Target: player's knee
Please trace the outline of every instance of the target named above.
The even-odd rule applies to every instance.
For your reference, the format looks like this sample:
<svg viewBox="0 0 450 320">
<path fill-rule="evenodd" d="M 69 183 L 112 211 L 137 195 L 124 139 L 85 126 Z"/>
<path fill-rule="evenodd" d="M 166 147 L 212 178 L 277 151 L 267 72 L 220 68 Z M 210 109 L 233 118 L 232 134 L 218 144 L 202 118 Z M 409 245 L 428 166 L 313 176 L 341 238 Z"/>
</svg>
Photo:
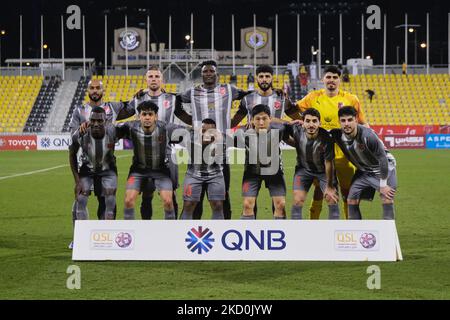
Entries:
<svg viewBox="0 0 450 320">
<path fill-rule="evenodd" d="M 162 194 L 161 197 L 161 199 L 163 203 L 164 208 L 168 208 L 173 206 L 173 204 L 172 195 L 170 194 L 171 195 L 166 194 Z"/>
<path fill-rule="evenodd" d="M 303 206 L 305 201 L 305 197 L 299 196 L 294 196 L 293 201 L 293 205 L 298 206 Z"/>
<path fill-rule="evenodd" d="M 223 201 L 212 201 L 210 202 L 212 210 L 217 212 L 218 211 L 222 211 L 223 209 Z"/>
<path fill-rule="evenodd" d="M 184 201 L 183 208 L 184 206 L 184 211 L 191 212 L 195 209 L 197 202 L 189 201 Z"/>
<path fill-rule="evenodd" d="M 104 195 L 107 196 L 114 196 L 116 193 L 116 189 L 114 188 L 105 188 L 104 191 Z"/>
<path fill-rule="evenodd" d="M 279 198 L 281 199 L 275 199 L 273 200 L 275 208 L 278 210 L 283 210 L 285 207 L 285 199 L 283 198 Z"/>
<path fill-rule="evenodd" d="M 348 197 L 347 202 L 347 204 L 350 205 L 358 205 L 359 203 L 359 199 L 349 199 Z"/>
<path fill-rule="evenodd" d="M 243 202 L 244 209 L 249 210 L 253 210 L 255 203 L 256 202 L 252 199 L 245 198 Z"/>
<path fill-rule="evenodd" d="M 136 200 L 136 196 L 135 196 L 131 194 L 127 194 L 125 197 L 125 207 L 128 208 L 133 208 L 135 204 Z"/>
</svg>

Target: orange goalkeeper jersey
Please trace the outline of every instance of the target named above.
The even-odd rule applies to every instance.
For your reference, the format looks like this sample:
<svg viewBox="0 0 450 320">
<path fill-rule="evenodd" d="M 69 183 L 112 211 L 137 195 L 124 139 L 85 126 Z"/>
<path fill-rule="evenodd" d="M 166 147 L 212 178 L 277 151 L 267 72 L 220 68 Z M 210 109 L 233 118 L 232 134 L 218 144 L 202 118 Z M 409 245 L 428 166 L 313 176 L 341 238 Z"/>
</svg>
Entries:
<svg viewBox="0 0 450 320">
<path fill-rule="evenodd" d="M 332 97 L 328 97 L 324 89 L 311 92 L 296 103 L 297 107 L 303 112 L 308 108 L 315 108 L 320 112 L 321 118 L 321 126 L 327 130 L 336 129 L 340 128 L 338 113 L 339 108 L 346 106 L 352 106 L 358 111 L 358 122 L 362 124 L 366 122 L 364 113 L 362 109 L 358 98 L 354 95 L 340 89 L 336 96 Z"/>
</svg>

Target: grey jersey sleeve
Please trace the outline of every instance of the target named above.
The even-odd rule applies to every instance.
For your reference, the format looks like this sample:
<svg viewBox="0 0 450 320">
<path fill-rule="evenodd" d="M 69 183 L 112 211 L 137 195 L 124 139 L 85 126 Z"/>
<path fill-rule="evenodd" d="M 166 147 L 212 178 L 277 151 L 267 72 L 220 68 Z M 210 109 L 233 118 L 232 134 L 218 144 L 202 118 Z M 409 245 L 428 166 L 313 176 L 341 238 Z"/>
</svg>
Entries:
<svg viewBox="0 0 450 320">
<path fill-rule="evenodd" d="M 79 109 L 80 108 L 76 107 L 72 114 L 71 121 L 70 119 L 69 127 L 71 134 L 74 134 L 76 130 L 80 127 L 81 118 Z"/>
<path fill-rule="evenodd" d="M 368 149 L 371 151 L 378 161 L 380 168 L 380 177 L 382 180 L 387 179 L 388 175 L 388 160 L 386 154 L 385 148 L 382 142 L 375 133 L 370 129 L 365 130 L 365 137 Z"/>
</svg>

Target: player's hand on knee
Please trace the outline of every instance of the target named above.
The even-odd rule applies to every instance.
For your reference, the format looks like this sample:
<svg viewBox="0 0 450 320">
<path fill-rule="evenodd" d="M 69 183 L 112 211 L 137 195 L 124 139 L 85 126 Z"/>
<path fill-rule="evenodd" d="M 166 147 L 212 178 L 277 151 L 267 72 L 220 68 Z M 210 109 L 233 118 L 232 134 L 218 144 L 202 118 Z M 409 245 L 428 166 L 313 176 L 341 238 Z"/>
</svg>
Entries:
<svg viewBox="0 0 450 320">
<path fill-rule="evenodd" d="M 327 187 L 325 190 L 324 195 L 326 200 L 329 201 L 336 202 L 336 204 L 339 200 L 339 198 L 335 188 L 331 188 Z"/>
<path fill-rule="evenodd" d="M 380 188 L 380 192 L 382 196 L 389 200 L 393 200 L 396 190 L 394 189 L 389 186 L 385 186 L 385 187 Z"/>
</svg>

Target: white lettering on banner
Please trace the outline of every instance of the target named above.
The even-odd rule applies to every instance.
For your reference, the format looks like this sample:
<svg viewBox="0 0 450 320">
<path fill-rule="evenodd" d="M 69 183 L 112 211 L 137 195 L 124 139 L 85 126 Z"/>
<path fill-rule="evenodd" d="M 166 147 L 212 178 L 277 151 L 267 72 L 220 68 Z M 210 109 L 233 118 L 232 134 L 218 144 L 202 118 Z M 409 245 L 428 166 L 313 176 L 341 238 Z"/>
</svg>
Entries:
<svg viewBox="0 0 450 320">
<path fill-rule="evenodd" d="M 103 221 L 76 221 L 74 241 L 73 260 L 169 260 L 235 261 L 239 260 L 298 261 L 391 261 L 402 260 L 401 250 L 396 229 L 395 221 L 381 220 L 340 220 L 336 221 L 326 220 L 278 221 L 266 220 L 246 221 L 236 220 L 218 221 L 214 220 L 194 221 L 175 221 L 155 220 L 149 221 L 131 220 Z"/>
<path fill-rule="evenodd" d="M 67 151 L 71 143 L 72 143 L 70 134 L 63 134 L 59 135 L 37 135 L 37 150 L 51 150 L 53 151 L 58 150 Z M 115 146 L 115 150 L 123 150 L 123 141 L 119 140 Z"/>
</svg>

